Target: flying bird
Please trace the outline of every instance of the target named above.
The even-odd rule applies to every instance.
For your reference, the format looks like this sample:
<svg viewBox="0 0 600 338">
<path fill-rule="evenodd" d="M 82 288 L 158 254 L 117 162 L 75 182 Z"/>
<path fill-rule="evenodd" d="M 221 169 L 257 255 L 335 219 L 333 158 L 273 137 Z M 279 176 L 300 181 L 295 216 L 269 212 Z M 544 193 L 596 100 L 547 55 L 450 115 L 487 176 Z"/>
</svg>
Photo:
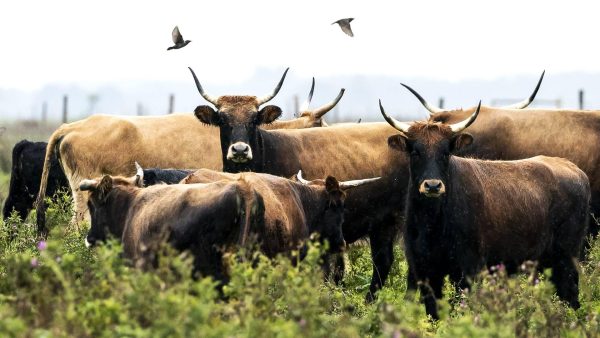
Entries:
<svg viewBox="0 0 600 338">
<path fill-rule="evenodd" d="M 168 48 L 167 50 L 175 49 L 179 49 L 184 47 L 192 41 L 190 40 L 184 40 L 177 26 L 176 25 L 172 32 L 172 39 L 175 45 Z"/>
<path fill-rule="evenodd" d="M 346 19 L 341 19 L 334 22 L 332 25 L 338 23 L 342 31 L 351 37 L 355 36 L 353 34 L 353 33 L 351 29 L 350 22 L 354 20 L 354 18 L 344 18 Z"/>
</svg>

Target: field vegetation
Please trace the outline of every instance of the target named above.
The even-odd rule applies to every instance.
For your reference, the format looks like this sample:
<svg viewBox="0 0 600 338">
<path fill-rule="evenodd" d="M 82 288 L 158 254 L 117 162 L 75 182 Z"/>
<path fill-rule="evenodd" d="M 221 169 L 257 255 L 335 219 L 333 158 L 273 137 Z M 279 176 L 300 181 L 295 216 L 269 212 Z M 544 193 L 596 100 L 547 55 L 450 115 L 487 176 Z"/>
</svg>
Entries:
<svg viewBox="0 0 600 338">
<path fill-rule="evenodd" d="M 549 280 L 550 270 L 537 274 L 534 263 L 524 264 L 522 273 L 508 277 L 501 265 L 482 273 L 469 291 L 458 293 L 446 282 L 445 299 L 440 302 L 442 319 L 438 322 L 429 321 L 417 294 L 406 294 L 407 267 L 400 239 L 395 249 L 395 263 L 387 283 L 374 304 L 366 304 L 363 299 L 369 285 L 372 266 L 367 242 L 351 245 L 346 254 L 346 275 L 340 286 L 324 279 L 319 265 L 320 253 L 325 249 L 316 243 L 311 243 L 308 257 L 297 265 L 284 256 L 271 261 L 247 247 L 226 258 L 231 280 L 220 295 L 214 288 L 215 283 L 209 278 L 195 280 L 190 278 L 191 257 L 164 247 L 157 270 L 143 271 L 133 268 L 120 257 L 121 248 L 116 239 L 90 250 L 84 246 L 87 224 L 78 229 L 69 225 L 71 205 L 69 196 L 62 194 L 49 203 L 48 220 L 52 232 L 46 241 L 36 238 L 33 213 L 23 222 L 15 218 L 0 223 L 0 337 L 225 337 L 418 337 L 422 336 L 471 337 L 557 337 L 600 336 L 600 242 L 594 243 L 588 260 L 580 264 L 580 299 L 583 307 L 575 311 L 559 301 Z M 0 177 L 0 196 L 6 196 L 9 175 L 3 165 Z M 1 147 L 0 158 L 5 158 L 6 150 Z"/>
</svg>

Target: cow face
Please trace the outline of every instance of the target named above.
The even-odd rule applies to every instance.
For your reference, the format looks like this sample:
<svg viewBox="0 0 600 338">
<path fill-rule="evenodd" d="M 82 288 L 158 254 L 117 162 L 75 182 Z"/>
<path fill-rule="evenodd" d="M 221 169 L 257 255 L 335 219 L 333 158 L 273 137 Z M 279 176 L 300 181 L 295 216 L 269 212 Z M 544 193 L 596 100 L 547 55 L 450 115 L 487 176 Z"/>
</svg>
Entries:
<svg viewBox="0 0 600 338">
<path fill-rule="evenodd" d="M 401 134 L 392 136 L 388 139 L 389 146 L 397 150 L 405 152 L 410 158 L 411 187 L 415 188 L 420 195 L 429 198 L 438 198 L 445 194 L 449 175 L 449 168 L 450 154 L 464 146 L 471 144 L 473 139 L 470 134 L 459 133 L 475 121 L 480 109 L 480 103 L 474 114 L 466 120 L 459 123 L 450 125 L 437 122 L 417 122 L 410 124 L 397 121 L 386 114 L 380 102 L 380 109 L 385 119 L 395 128 L 401 131 Z"/>
<path fill-rule="evenodd" d="M 216 111 L 208 106 L 200 106 L 195 109 L 195 115 L 201 122 L 220 127 L 221 145 L 223 155 L 224 171 L 243 171 L 251 169 L 250 162 L 255 159 L 259 142 L 258 137 L 258 126 L 271 123 L 281 115 L 281 109 L 276 106 L 266 106 L 260 109 L 262 105 L 274 98 L 280 90 L 289 67 L 284 73 L 279 83 L 273 92 L 261 98 L 253 96 L 223 96 L 215 98 L 205 93 L 193 70 L 189 68 L 193 76 L 197 88 L 202 97 L 216 107 Z"/>
<path fill-rule="evenodd" d="M 282 110 L 276 106 L 270 105 L 260 108 L 256 97 L 252 96 L 221 96 L 216 103 L 217 111 L 208 106 L 198 106 L 195 110 L 196 117 L 203 123 L 219 127 L 220 131 L 221 145 L 224 157 L 223 160 L 235 163 L 246 163 L 254 159 L 254 155 L 253 148 L 255 152 L 258 147 L 258 139 L 257 132 L 259 126 L 271 123 L 281 116 Z"/>
<path fill-rule="evenodd" d="M 87 247 L 91 247 L 97 243 L 105 241 L 108 233 L 120 237 L 122 233 L 123 218 L 126 214 L 126 207 L 118 194 L 116 187 L 125 188 L 143 187 L 143 170 L 136 164 L 138 171 L 135 176 L 130 178 L 120 177 L 113 177 L 106 175 L 99 179 L 83 180 L 80 185 L 80 191 L 89 191 L 88 207 L 90 211 L 91 219 L 91 227 L 86 238 L 85 243 Z"/>
</svg>

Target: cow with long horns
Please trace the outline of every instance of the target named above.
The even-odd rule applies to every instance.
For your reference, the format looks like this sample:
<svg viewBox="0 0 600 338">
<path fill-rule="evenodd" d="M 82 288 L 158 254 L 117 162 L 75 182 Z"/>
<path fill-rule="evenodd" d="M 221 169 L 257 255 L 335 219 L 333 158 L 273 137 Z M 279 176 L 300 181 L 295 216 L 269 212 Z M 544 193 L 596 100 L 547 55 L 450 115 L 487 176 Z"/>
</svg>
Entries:
<svg viewBox="0 0 600 338">
<path fill-rule="evenodd" d="M 570 160 L 586 173 L 589 179 L 592 193 L 592 198 L 590 208 L 591 214 L 600 215 L 600 110 L 589 111 L 558 109 L 529 109 L 525 110 L 499 109 L 482 106 L 478 118 L 478 122 L 469 129 L 469 133 L 473 135 L 475 142 L 458 150 L 456 154 L 460 156 L 494 160 L 518 160 L 540 155 L 560 157 Z M 431 113 L 429 120 L 435 122 L 450 123 L 456 123 L 465 119 L 474 112 L 474 108 L 454 110 L 444 110 L 434 106 L 426 101 L 415 90 L 408 88 Z M 597 222 L 590 218 L 588 230 L 590 235 L 597 236 L 600 229 Z"/>
<path fill-rule="evenodd" d="M 540 156 L 516 161 L 492 161 L 458 157 L 451 155 L 474 142 L 474 136 L 462 132 L 475 121 L 480 112 L 481 102 L 467 119 L 452 124 L 431 121 L 408 123 L 397 121 L 386 113 L 380 101 L 380 110 L 386 121 L 401 133 L 388 138 L 389 146 L 399 151 L 398 155 L 409 158 L 410 170 L 404 239 L 409 268 L 419 282 L 427 313 L 435 319 L 439 318 L 436 302 L 441 297 L 444 278 L 448 275 L 459 287 L 468 287 L 470 281 L 484 267 L 504 263 L 511 272 L 525 260 L 538 260 L 540 268 L 552 267 L 552 281 L 556 286 L 558 296 L 574 308 L 578 308 L 578 273 L 575 263 L 585 236 L 590 196 L 590 186 L 586 174 L 574 164 L 562 158 Z"/>
<path fill-rule="evenodd" d="M 220 170 L 223 165 L 220 153 L 219 131 L 203 124 L 192 114 L 173 114 L 164 116 L 118 116 L 94 115 L 83 120 L 63 125 L 51 136 L 47 146 L 44 167 L 38 196 L 43 196 L 46 190 L 52 159 L 58 157 L 66 175 L 72 191 L 75 211 L 73 222 L 77 223 L 87 216 L 87 195 L 79 190 L 80 182 L 86 178 L 99 176 L 103 174 L 118 175 L 131 175 L 135 170 L 132 163 L 137 160 L 145 167 L 172 168 L 208 168 Z M 310 111 L 308 107 L 314 88 L 314 78 L 310 95 L 304 106 L 300 116 L 288 121 L 277 121 L 261 126 L 266 129 L 285 129 L 308 128 L 327 125 L 323 122 L 323 115 L 334 107 L 330 103 Z M 38 233 L 46 233 L 43 199 L 37 198 Z M 272 98 L 281 88 L 283 77 L 275 91 L 260 100 L 266 102 L 268 96 Z M 237 97 L 226 97 L 222 99 L 235 101 Z M 237 102 L 236 107 L 242 109 Z"/>
<path fill-rule="evenodd" d="M 397 207 L 404 204 L 408 175 L 408 160 L 391 151 L 387 145 L 387 138 L 397 133 L 386 123 L 344 124 L 327 128 L 315 128 L 299 130 L 265 130 L 258 127 L 268 122 L 255 106 L 253 112 L 219 108 L 220 102 L 205 92 L 194 72 L 190 69 L 200 95 L 217 106 L 217 110 L 205 105 L 196 107 L 196 115 L 200 121 L 219 127 L 224 171 L 233 172 L 254 171 L 289 177 L 300 169 L 310 177 L 323 177 L 330 174 L 343 181 L 359 177 L 383 177 L 376 182 L 349 192 L 345 206 L 344 238 L 350 244 L 368 236 L 373 264 L 373 272 L 367 300 L 373 300 L 376 292 L 384 285 L 393 263 L 393 246 L 402 222 L 402 209 Z M 241 152 L 234 149 L 236 144 Z M 344 93 L 342 89 L 338 98 Z"/>
</svg>

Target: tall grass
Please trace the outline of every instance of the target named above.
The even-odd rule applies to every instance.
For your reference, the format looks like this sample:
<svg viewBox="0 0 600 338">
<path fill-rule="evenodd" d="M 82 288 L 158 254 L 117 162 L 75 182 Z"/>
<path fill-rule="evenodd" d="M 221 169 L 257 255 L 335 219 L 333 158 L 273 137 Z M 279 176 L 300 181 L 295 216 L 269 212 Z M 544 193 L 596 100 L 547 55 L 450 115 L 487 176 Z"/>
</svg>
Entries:
<svg viewBox="0 0 600 338">
<path fill-rule="evenodd" d="M 307 259 L 294 266 L 288 258 L 268 259 L 256 253 L 246 252 L 229 256 L 227 261 L 232 280 L 224 289 L 224 299 L 218 295 L 210 278 L 192 280 L 190 256 L 164 248 L 157 270 L 145 271 L 134 269 L 120 257 L 121 246 L 115 241 L 89 250 L 84 245 L 85 230 L 78 231 L 67 225 L 71 215 L 69 196 L 63 196 L 50 204 L 48 216 L 51 233 L 47 243 L 36 240 L 32 215 L 25 223 L 11 219 L 0 227 L 0 336 L 147 337 L 151 336 L 172 337 L 248 337 L 352 337 L 375 336 L 397 337 L 440 336 L 456 337 L 463 336 L 528 336 L 535 337 L 600 335 L 600 244 L 594 243 L 589 262 L 581 265 L 581 309 L 573 311 L 557 299 L 547 274 L 536 275 L 528 265 L 520 275 L 508 278 L 501 267 L 493 273 L 483 273 L 468 293 L 455 294 L 450 284 L 445 287 L 446 300 L 440 301 L 442 318 L 437 324 L 428 320 L 421 305 L 413 295 L 406 296 L 406 264 L 399 244 L 395 250 L 396 259 L 388 282 L 373 305 L 363 301 L 371 273 L 371 261 L 367 245 L 354 245 L 347 254 L 347 272 L 342 284 L 338 286 L 324 280 L 318 263 L 322 247 L 312 243 Z"/>
</svg>

